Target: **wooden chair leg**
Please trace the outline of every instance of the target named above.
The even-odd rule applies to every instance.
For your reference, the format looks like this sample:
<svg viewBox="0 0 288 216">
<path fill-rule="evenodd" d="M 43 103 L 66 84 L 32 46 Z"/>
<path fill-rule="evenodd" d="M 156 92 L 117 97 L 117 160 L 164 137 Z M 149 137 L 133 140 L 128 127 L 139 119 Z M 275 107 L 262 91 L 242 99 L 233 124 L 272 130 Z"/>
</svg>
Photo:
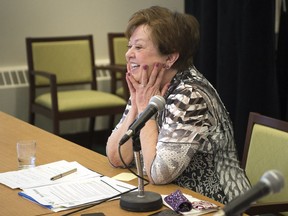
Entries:
<svg viewBox="0 0 288 216">
<path fill-rule="evenodd" d="M 95 122 L 95 118 L 97 117 L 92 117 L 91 119 L 90 117 L 89 126 L 89 132 L 92 133 L 94 132 Z"/>
<path fill-rule="evenodd" d="M 60 133 L 60 123 L 58 119 L 57 118 L 52 120 L 53 122 L 53 132 L 55 135 L 59 135 Z"/>
<path fill-rule="evenodd" d="M 33 125 L 35 125 L 35 113 L 31 111 L 29 113 L 29 123 Z"/>
<path fill-rule="evenodd" d="M 89 124 L 89 143 L 87 144 L 87 148 L 92 149 L 93 144 L 94 140 L 94 134 L 95 122 L 95 118 L 97 117 L 92 117 L 91 119 L 90 117 Z"/>
<path fill-rule="evenodd" d="M 114 129 L 115 115 L 111 115 L 110 117 L 109 115 L 109 130 L 112 131 Z"/>
</svg>

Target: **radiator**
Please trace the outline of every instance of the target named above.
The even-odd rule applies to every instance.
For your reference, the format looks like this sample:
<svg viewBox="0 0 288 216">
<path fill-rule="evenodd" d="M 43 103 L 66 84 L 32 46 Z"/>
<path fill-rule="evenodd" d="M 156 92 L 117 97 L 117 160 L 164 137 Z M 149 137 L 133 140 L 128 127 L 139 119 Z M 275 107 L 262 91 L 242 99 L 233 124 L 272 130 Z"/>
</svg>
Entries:
<svg viewBox="0 0 288 216">
<path fill-rule="evenodd" d="M 28 85 L 27 66 L 18 66 L 16 67 L 12 67 L 0 68 L 0 110 L 27 122 L 28 122 Z M 60 126 L 60 134 L 79 133 L 88 130 L 88 119 L 76 119 L 74 120 L 69 120 L 61 121 Z M 109 73 L 105 71 L 97 71 L 97 82 L 99 90 L 110 92 L 110 80 L 111 78 Z M 51 120 L 41 115 L 36 115 L 36 120 L 35 125 L 45 130 L 52 132 L 52 124 Z M 108 117 L 103 116 L 97 117 L 96 121 L 95 130 L 104 130 L 108 128 Z"/>
</svg>

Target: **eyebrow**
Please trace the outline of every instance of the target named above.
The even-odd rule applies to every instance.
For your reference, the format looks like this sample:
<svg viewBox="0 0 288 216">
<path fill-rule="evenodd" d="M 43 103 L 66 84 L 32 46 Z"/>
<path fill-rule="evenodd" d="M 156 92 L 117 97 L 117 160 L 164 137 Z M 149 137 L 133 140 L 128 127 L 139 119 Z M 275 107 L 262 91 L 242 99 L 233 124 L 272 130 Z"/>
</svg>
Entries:
<svg viewBox="0 0 288 216">
<path fill-rule="evenodd" d="M 136 38 L 135 43 L 136 43 L 140 41 L 144 41 L 145 43 L 145 40 L 141 38 L 137 39 Z M 130 45 L 131 41 L 131 40 L 129 40 L 128 42 Z"/>
</svg>

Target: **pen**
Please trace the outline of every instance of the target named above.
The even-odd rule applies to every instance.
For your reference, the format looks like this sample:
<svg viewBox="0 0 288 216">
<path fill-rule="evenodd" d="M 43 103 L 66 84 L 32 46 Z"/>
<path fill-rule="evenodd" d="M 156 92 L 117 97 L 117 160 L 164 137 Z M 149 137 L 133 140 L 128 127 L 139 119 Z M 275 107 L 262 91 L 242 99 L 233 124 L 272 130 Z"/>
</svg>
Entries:
<svg viewBox="0 0 288 216">
<path fill-rule="evenodd" d="M 55 176 L 50 179 L 51 180 L 53 181 L 66 176 L 73 173 L 77 171 L 77 168 L 74 168 L 74 169 L 67 171 L 63 173 L 59 174 Z"/>
</svg>

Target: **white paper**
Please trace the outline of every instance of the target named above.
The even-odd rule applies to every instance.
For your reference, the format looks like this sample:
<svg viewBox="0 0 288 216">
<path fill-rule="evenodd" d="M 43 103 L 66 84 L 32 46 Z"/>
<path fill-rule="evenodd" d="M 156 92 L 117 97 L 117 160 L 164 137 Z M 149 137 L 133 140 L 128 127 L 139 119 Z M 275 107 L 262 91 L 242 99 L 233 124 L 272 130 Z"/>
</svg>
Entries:
<svg viewBox="0 0 288 216">
<path fill-rule="evenodd" d="M 96 203 L 104 199 L 111 198 L 129 190 L 135 188 L 135 186 L 122 182 L 113 179 L 105 176 L 101 177 L 97 177 L 68 182 L 52 185 L 34 188 L 26 189 L 23 190 L 22 195 L 28 196 L 33 199 L 40 204 L 46 206 L 51 206 L 51 210 L 55 211 L 55 212 L 66 209 L 80 206 L 93 203 Z"/>
<path fill-rule="evenodd" d="M 88 169 L 77 162 L 68 162 L 64 160 L 59 161 L 39 166 L 29 169 L 0 173 L 0 182 L 13 189 L 18 188 L 22 189 L 19 195 L 31 201 L 50 209 L 55 212 L 99 202 L 106 199 L 118 198 L 122 193 L 133 189 L 137 190 L 137 187 L 105 176 L 103 176 L 98 173 Z M 53 181 L 51 178 L 62 173 L 63 173 L 76 168 L 77 171 Z"/>
<path fill-rule="evenodd" d="M 90 170 L 83 166 L 77 162 L 68 162 L 64 160 L 38 166 L 34 168 L 27 169 L 2 173 L 0 173 L 0 183 L 1 183 L 13 189 L 19 188 L 23 189 L 47 185 L 56 184 L 73 180 L 93 177 L 97 177 L 101 176 L 100 174 Z M 68 175 L 59 179 L 52 181 L 51 178 L 52 177 L 70 170 L 74 168 L 78 168 L 76 172 Z"/>
</svg>

